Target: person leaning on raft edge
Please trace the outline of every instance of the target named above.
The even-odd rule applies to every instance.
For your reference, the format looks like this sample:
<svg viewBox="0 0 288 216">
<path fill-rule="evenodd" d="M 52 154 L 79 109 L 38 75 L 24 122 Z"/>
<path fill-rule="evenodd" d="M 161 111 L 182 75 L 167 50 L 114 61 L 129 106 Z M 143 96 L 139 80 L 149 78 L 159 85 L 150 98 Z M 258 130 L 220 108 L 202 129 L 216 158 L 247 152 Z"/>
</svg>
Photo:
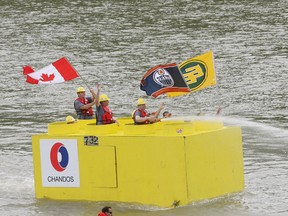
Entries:
<svg viewBox="0 0 288 216">
<path fill-rule="evenodd" d="M 137 101 L 137 107 L 132 113 L 132 119 L 134 120 L 134 124 L 137 125 L 154 123 L 158 121 L 158 117 L 161 111 L 164 107 L 164 103 L 161 103 L 158 110 L 153 114 L 150 114 L 146 109 L 146 103 L 144 99 L 140 98 Z"/>
</svg>

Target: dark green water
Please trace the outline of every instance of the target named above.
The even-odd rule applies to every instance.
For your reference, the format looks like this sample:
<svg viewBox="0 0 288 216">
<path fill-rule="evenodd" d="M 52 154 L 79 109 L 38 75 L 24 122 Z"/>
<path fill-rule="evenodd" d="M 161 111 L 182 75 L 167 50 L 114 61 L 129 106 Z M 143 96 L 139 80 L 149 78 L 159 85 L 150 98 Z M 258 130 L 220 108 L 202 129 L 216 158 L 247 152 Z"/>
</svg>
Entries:
<svg viewBox="0 0 288 216">
<path fill-rule="evenodd" d="M 68 114 L 74 115 L 73 102 L 76 97 L 75 89 L 84 84 L 80 78 L 63 84 L 34 86 L 27 84 L 22 74 L 22 65 L 30 65 L 38 70 L 65 55 L 79 73 L 92 87 L 99 81 L 111 100 L 111 106 L 117 117 L 130 115 L 138 97 L 146 97 L 139 87 L 141 76 L 150 68 L 156 65 L 174 62 L 178 63 L 212 49 L 214 54 L 217 77 L 217 85 L 189 95 L 172 99 L 161 97 L 156 99 L 146 98 L 150 109 L 154 109 L 161 102 L 166 102 L 166 109 L 171 110 L 174 116 L 195 115 L 199 112 L 199 107 L 209 115 L 214 115 L 217 107 L 222 106 L 222 117 L 225 124 L 242 126 L 245 168 L 245 191 L 239 194 L 169 210 L 158 209 L 145 206 L 111 203 L 114 209 L 114 215 L 160 216 L 183 215 L 288 215 L 288 188 L 287 184 L 288 166 L 287 156 L 288 146 L 287 100 L 288 86 L 288 49 L 287 45 L 288 17 L 287 0 L 271 1 L 250 0 L 240 1 L 209 0 L 203 1 L 176 0 L 134 1 L 129 0 L 117 1 L 17 1 L 0 0 L 0 16 L 1 20 L 0 33 L 0 90 L 2 97 L 0 115 L 1 134 L 0 145 L 0 215 L 96 215 L 105 203 L 85 202 L 59 202 L 48 200 L 35 200 L 34 195 L 34 183 L 31 142 L 31 134 L 47 132 L 47 124 L 56 121 L 64 121 Z"/>
</svg>

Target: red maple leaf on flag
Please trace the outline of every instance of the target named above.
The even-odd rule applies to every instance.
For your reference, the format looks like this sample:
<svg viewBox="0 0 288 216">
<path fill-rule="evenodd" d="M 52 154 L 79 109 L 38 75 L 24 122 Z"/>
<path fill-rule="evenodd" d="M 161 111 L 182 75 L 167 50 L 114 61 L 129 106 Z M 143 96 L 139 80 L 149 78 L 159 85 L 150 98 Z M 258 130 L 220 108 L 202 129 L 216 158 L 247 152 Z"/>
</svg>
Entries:
<svg viewBox="0 0 288 216">
<path fill-rule="evenodd" d="M 52 81 L 55 77 L 54 73 L 50 74 L 49 76 L 46 74 L 42 73 L 40 80 L 40 81 L 45 82 Z"/>
</svg>

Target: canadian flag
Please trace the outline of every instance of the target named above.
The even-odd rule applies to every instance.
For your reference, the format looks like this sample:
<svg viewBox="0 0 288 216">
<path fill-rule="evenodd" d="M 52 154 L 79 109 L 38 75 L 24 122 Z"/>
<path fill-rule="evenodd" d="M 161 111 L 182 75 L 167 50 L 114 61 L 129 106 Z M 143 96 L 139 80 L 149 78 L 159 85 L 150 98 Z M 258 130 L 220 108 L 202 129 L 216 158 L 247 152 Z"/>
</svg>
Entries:
<svg viewBox="0 0 288 216">
<path fill-rule="evenodd" d="M 79 76 L 76 71 L 65 57 L 64 57 L 39 70 L 34 72 L 34 70 L 29 66 L 24 66 L 23 69 L 23 74 L 27 76 L 25 81 L 31 84 L 48 84 L 61 83 L 79 77 Z"/>
</svg>

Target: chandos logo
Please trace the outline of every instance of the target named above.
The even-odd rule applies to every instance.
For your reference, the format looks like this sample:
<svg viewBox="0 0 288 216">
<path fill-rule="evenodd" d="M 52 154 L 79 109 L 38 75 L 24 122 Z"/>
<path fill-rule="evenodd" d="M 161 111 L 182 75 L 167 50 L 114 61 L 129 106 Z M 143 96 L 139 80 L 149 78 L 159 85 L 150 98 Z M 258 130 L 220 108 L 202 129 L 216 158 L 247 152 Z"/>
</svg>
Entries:
<svg viewBox="0 0 288 216">
<path fill-rule="evenodd" d="M 172 86 L 174 85 L 174 81 L 172 77 L 171 76 L 168 71 L 162 68 L 160 69 L 158 69 L 154 72 L 153 77 L 154 81 L 158 84 L 162 86 Z"/>
<path fill-rule="evenodd" d="M 52 147 L 50 153 L 50 160 L 53 167 L 53 168 L 59 172 L 61 172 L 65 170 L 67 166 L 69 161 L 69 157 L 68 152 L 63 143 L 57 142 Z"/>
</svg>

